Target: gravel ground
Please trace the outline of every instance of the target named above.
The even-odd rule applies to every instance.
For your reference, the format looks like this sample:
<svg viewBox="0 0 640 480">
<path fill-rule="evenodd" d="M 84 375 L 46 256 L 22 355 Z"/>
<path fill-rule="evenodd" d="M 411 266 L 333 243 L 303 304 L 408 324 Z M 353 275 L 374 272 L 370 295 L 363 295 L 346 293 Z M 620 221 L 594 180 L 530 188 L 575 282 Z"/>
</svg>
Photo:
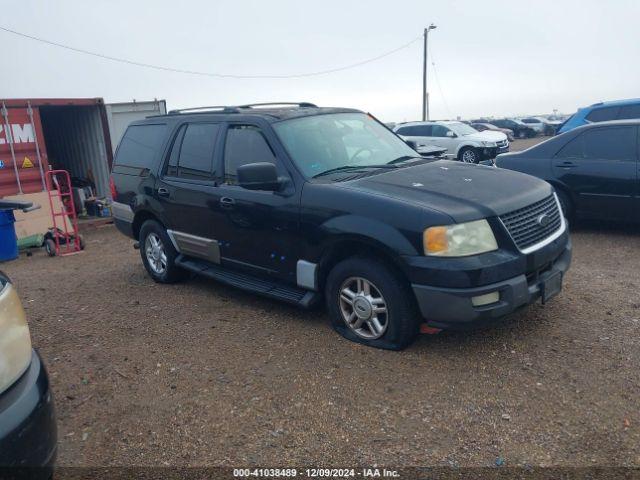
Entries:
<svg viewBox="0 0 640 480">
<path fill-rule="evenodd" d="M 30 323 L 33 339 L 48 367 L 56 399 L 59 428 L 59 466 L 169 465 L 174 466 L 326 466 L 385 465 L 488 466 L 503 458 L 505 466 L 581 466 L 640 465 L 639 361 L 640 299 L 640 231 L 635 227 L 587 224 L 573 229 L 574 263 L 566 278 L 564 291 L 547 306 L 535 305 L 511 317 L 504 325 L 480 332 L 425 335 L 404 352 L 379 351 L 346 341 L 332 331 L 324 310 L 307 312 L 198 278 L 176 285 L 158 285 L 149 279 L 131 242 L 109 226 L 86 232 L 87 251 L 67 258 L 47 258 L 42 252 L 2 265 L 19 289 Z"/>
</svg>

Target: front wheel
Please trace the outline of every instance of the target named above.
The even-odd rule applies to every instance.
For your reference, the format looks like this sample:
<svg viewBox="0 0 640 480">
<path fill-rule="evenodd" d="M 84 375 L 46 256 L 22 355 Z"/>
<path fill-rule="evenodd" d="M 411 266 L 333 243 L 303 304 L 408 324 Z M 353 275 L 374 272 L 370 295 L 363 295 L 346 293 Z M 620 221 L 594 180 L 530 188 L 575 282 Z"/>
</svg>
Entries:
<svg viewBox="0 0 640 480">
<path fill-rule="evenodd" d="M 378 348 L 397 350 L 404 349 L 414 341 L 419 332 L 420 319 L 415 307 L 415 302 L 407 285 L 393 270 L 376 260 L 360 257 L 354 257 L 342 261 L 331 270 L 326 283 L 326 300 L 333 327 L 336 331 L 349 340 Z"/>
<path fill-rule="evenodd" d="M 470 147 L 465 147 L 459 152 L 458 159 L 463 162 L 473 164 L 478 164 L 480 160 L 480 155 L 478 152 L 478 150 Z"/>
<path fill-rule="evenodd" d="M 143 263 L 147 271 L 154 281 L 161 283 L 173 283 L 183 279 L 186 275 L 185 270 L 181 269 L 175 264 L 175 260 L 178 254 L 173 245 L 165 229 L 159 222 L 152 220 L 147 220 L 142 226 L 140 230 L 139 241 L 141 246 L 140 251 Z"/>
</svg>

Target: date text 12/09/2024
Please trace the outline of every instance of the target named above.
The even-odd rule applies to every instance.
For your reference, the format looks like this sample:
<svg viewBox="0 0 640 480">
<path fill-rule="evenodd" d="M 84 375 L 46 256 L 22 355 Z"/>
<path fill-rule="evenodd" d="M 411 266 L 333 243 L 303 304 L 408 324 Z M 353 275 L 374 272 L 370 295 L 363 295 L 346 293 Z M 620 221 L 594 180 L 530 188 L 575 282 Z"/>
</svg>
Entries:
<svg viewBox="0 0 640 480">
<path fill-rule="evenodd" d="M 363 468 L 359 469 L 349 468 L 308 468 L 304 469 L 286 468 L 246 468 L 244 469 L 233 469 L 233 476 L 241 478 L 244 477 L 259 477 L 270 478 L 287 477 L 294 478 L 298 476 L 308 478 L 353 478 L 357 477 L 368 478 L 400 478 L 399 471 L 382 468 Z"/>
</svg>

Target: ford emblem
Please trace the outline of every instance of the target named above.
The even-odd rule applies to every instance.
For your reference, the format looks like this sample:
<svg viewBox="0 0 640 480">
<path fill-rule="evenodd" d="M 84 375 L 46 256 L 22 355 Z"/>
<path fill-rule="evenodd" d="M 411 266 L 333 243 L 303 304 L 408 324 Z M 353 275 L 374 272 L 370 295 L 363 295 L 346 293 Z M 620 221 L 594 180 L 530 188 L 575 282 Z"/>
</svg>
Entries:
<svg viewBox="0 0 640 480">
<path fill-rule="evenodd" d="M 551 218 L 550 216 L 546 214 L 542 214 L 537 218 L 537 222 L 539 226 L 543 228 L 548 226 L 551 222 Z"/>
</svg>

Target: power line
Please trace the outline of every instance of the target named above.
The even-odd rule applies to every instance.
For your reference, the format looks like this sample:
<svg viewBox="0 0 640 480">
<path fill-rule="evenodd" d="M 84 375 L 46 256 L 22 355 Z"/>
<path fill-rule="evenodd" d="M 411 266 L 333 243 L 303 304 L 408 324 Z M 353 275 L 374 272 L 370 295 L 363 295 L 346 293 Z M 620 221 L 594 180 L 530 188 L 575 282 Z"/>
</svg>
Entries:
<svg viewBox="0 0 640 480">
<path fill-rule="evenodd" d="M 450 119 L 453 119 L 449 106 L 447 102 L 442 88 L 439 79 L 438 73 L 436 68 L 435 57 L 434 58 L 430 45 L 429 47 L 429 53 L 432 59 L 432 65 L 436 81 L 437 86 L 448 114 Z"/>
<path fill-rule="evenodd" d="M 421 39 L 421 35 L 400 46 L 377 56 L 348 65 L 329 69 L 290 75 L 263 74 L 247 75 L 207 72 L 181 69 L 141 62 L 112 56 L 66 45 L 13 30 L 0 25 L 0 30 L 14 35 L 75 52 L 121 63 L 147 68 L 178 73 L 202 76 L 222 78 L 245 79 L 285 79 L 309 77 L 323 75 L 343 71 L 357 67 L 382 59 L 410 46 L 417 41 Z"/>
</svg>

